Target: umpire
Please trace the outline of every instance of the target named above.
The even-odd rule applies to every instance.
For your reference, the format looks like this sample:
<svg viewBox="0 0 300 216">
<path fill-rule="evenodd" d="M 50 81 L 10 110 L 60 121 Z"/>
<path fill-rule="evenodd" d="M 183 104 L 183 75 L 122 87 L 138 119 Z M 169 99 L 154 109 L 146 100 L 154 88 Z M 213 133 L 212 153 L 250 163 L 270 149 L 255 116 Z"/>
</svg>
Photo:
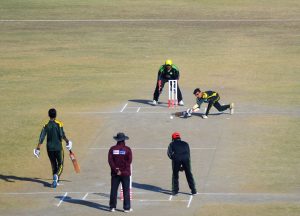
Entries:
<svg viewBox="0 0 300 216">
<path fill-rule="evenodd" d="M 125 140 L 130 139 L 125 134 L 120 132 L 116 136 L 112 137 L 117 141 L 117 144 L 111 147 L 108 154 L 108 160 L 111 170 L 111 185 L 110 200 L 109 204 L 111 213 L 115 211 L 117 203 L 117 198 L 118 188 L 120 183 L 122 184 L 124 201 L 123 202 L 123 206 L 124 212 L 128 212 L 132 211 L 131 207 L 130 196 L 130 179 L 131 173 L 132 153 L 130 147 L 125 145 Z"/>
<path fill-rule="evenodd" d="M 191 171 L 190 152 L 189 144 L 181 140 L 180 135 L 177 131 L 172 134 L 172 142 L 169 144 L 167 153 L 169 158 L 172 160 L 172 168 L 173 172 L 172 177 L 172 193 L 173 195 L 177 195 L 179 190 L 179 171 L 185 171 L 185 173 L 189 187 L 190 187 L 192 195 L 196 195 L 197 193 L 194 180 L 193 175 Z"/>
</svg>

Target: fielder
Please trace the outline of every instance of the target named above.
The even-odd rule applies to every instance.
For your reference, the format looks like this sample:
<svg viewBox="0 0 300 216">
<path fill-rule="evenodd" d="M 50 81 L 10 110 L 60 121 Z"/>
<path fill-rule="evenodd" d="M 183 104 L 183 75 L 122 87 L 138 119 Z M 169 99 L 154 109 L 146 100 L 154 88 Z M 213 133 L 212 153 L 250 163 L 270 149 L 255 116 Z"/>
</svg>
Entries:
<svg viewBox="0 0 300 216">
<path fill-rule="evenodd" d="M 63 128 L 63 123 L 60 121 L 56 120 L 56 117 L 57 111 L 53 108 L 48 111 L 49 118 L 50 118 L 49 122 L 44 125 L 40 134 L 39 141 L 39 143 L 33 152 L 36 157 L 39 158 L 40 154 L 40 149 L 43 142 L 46 136 L 47 136 L 47 152 L 51 163 L 53 178 L 53 182 L 51 186 L 51 187 L 56 188 L 59 183 L 59 179 L 61 175 L 63 170 L 64 154 L 62 146 L 62 139 L 65 140 L 66 144 L 66 148 L 71 151 L 72 146 L 72 142 L 66 138 Z"/>
<path fill-rule="evenodd" d="M 159 97 L 164 87 L 165 83 L 169 81 L 170 80 L 179 80 L 180 74 L 179 70 L 176 65 L 175 66 L 172 62 L 172 60 L 166 60 L 164 65 L 162 65 L 159 69 L 157 78 L 157 82 L 153 97 L 153 105 L 157 105 Z M 184 106 L 184 104 L 181 91 L 180 90 L 178 83 L 177 85 L 177 97 L 178 105 Z"/>
<path fill-rule="evenodd" d="M 205 115 L 202 115 L 202 118 L 207 119 L 211 108 L 213 106 L 220 112 L 230 109 L 230 114 L 233 114 L 234 112 L 234 103 L 231 103 L 226 105 L 222 105 L 219 103 L 220 97 L 218 93 L 214 91 L 207 91 L 203 92 L 198 88 L 196 88 L 193 93 L 195 95 L 196 99 L 196 104 L 191 108 L 184 112 L 183 113 L 184 117 L 189 117 L 194 112 L 196 112 L 201 109 L 200 108 L 203 102 L 204 103 L 208 103 L 207 109 L 206 110 Z"/>
<path fill-rule="evenodd" d="M 180 135 L 177 131 L 172 134 L 172 142 L 169 144 L 167 153 L 169 158 L 172 160 L 172 172 L 173 170 L 172 179 L 172 195 L 177 195 L 179 190 L 179 171 L 185 171 L 186 178 L 189 186 L 191 190 L 191 195 L 196 195 L 197 193 L 194 180 L 193 175 L 191 171 L 190 150 L 188 143 L 181 141 Z"/>
</svg>

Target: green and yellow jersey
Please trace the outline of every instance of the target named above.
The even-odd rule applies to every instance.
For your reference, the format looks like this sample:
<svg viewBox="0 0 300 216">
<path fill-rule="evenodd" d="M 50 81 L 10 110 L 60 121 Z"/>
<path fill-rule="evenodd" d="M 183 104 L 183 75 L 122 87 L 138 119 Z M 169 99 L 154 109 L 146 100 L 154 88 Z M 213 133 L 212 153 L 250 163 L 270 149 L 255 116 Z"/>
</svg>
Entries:
<svg viewBox="0 0 300 216">
<path fill-rule="evenodd" d="M 61 121 L 55 120 L 49 120 L 49 122 L 44 125 L 41 132 L 39 139 L 39 143 L 42 144 L 47 135 L 47 151 L 60 151 L 63 149 L 62 146 L 62 139 L 66 140 L 66 137 L 63 128 L 63 124 Z"/>
<path fill-rule="evenodd" d="M 211 91 L 207 91 L 203 92 L 203 94 L 201 98 L 196 98 L 196 104 L 193 106 L 193 110 L 195 110 L 199 109 L 202 103 L 213 103 L 219 100 L 220 98 L 217 92 Z"/>
<path fill-rule="evenodd" d="M 178 80 L 180 75 L 178 67 L 176 65 L 172 64 L 171 66 L 171 70 L 169 71 L 167 70 L 166 65 L 162 65 L 159 69 L 158 74 L 158 80 Z"/>
</svg>

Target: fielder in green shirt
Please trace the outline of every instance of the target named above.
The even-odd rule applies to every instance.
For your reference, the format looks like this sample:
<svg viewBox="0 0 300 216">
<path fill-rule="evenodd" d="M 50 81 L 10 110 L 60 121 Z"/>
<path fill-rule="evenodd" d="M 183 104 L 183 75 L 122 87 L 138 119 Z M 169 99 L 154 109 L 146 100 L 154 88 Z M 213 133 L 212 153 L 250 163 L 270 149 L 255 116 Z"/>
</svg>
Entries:
<svg viewBox="0 0 300 216">
<path fill-rule="evenodd" d="M 62 138 L 66 143 L 66 148 L 71 151 L 72 145 L 72 141 L 68 140 L 64 132 L 63 127 L 63 123 L 60 121 L 56 120 L 56 117 L 57 111 L 53 108 L 48 111 L 49 118 L 50 118 L 49 122 L 44 125 L 40 134 L 39 140 L 39 144 L 38 144 L 36 149 L 34 149 L 34 154 L 38 159 L 40 155 L 40 148 L 42 144 L 46 137 L 47 137 L 47 152 L 51 163 L 53 178 L 53 182 L 51 186 L 54 188 L 56 188 L 58 184 L 60 176 L 61 175 L 63 170 L 64 154 L 62 144 Z"/>
</svg>

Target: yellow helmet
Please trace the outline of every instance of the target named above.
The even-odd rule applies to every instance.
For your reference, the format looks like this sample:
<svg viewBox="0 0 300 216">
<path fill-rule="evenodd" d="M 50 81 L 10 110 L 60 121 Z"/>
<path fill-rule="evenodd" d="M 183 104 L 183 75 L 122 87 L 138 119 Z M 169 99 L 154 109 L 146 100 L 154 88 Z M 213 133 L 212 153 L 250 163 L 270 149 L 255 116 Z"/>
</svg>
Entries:
<svg viewBox="0 0 300 216">
<path fill-rule="evenodd" d="M 173 60 L 169 59 L 165 61 L 165 65 L 172 65 L 172 61 Z"/>
</svg>

